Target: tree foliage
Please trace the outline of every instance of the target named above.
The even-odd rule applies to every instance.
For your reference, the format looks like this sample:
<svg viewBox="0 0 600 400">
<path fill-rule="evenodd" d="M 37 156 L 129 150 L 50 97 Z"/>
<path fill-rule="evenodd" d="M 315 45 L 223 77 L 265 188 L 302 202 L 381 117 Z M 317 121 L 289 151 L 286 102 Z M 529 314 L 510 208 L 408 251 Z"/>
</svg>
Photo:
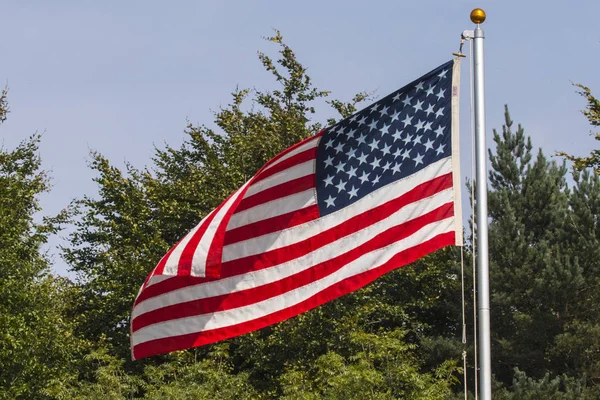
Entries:
<svg viewBox="0 0 600 400">
<path fill-rule="evenodd" d="M 591 89 L 581 84 L 575 84 L 579 89 L 578 93 L 585 98 L 587 102 L 587 106 L 583 113 L 591 125 L 595 127 L 600 126 L 600 100 L 593 96 Z M 573 162 L 575 169 L 581 171 L 587 168 L 592 168 L 596 174 L 600 174 L 600 149 L 593 149 L 588 156 L 579 157 L 563 152 L 556 153 Z M 595 137 L 595 140 L 600 141 L 600 133 L 596 132 L 591 134 Z"/>
<path fill-rule="evenodd" d="M 502 134 L 495 131 L 496 152 L 490 152 L 491 163 L 489 204 L 491 269 L 490 274 L 492 309 L 492 348 L 496 377 L 506 385 L 510 384 L 516 367 L 530 378 L 546 380 L 566 374 L 592 382 L 597 383 L 600 358 L 598 351 L 598 339 L 600 272 L 600 259 L 598 255 L 600 180 L 588 171 L 574 173 L 574 184 L 572 190 L 566 183 L 567 167 L 548 160 L 540 150 L 533 158 L 531 142 L 520 125 L 513 132 L 513 123 L 507 109 Z"/>
<path fill-rule="evenodd" d="M 38 201 L 39 194 L 49 189 L 47 174 L 40 170 L 40 159 L 37 153 L 40 137 L 36 135 L 20 144 L 13 150 L 0 149 L 0 371 L 0 398 L 12 399 L 23 398 L 40 398 L 48 382 L 68 369 L 78 345 L 67 317 L 71 287 L 65 279 L 54 277 L 49 274 L 50 264 L 40 247 L 47 242 L 48 235 L 56 231 L 58 223 L 63 219 L 62 215 L 36 223 L 35 215 L 40 209 Z M 4 94 L 0 101 L 0 110 L 7 110 Z"/>
<path fill-rule="evenodd" d="M 446 278 L 455 272 L 457 252 L 446 251 L 436 258 L 421 261 L 415 272 L 397 273 L 363 290 L 298 317 L 248 335 L 210 346 L 133 363 L 129 361 L 129 315 L 135 295 L 150 269 L 172 245 L 227 196 L 241 185 L 267 161 L 287 147 L 317 132 L 322 126 L 311 118 L 316 102 L 327 99 L 328 92 L 315 88 L 304 67 L 277 31 L 269 40 L 279 46 L 278 59 L 259 52 L 258 59 L 280 86 L 272 91 L 237 89 L 232 95 L 232 102 L 215 113 L 215 126 L 188 126 L 184 143 L 179 147 L 157 148 L 150 167 L 139 169 L 127 164 L 123 172 L 100 154 L 92 153 L 91 168 L 97 172 L 98 198 L 85 197 L 79 201 L 76 228 L 64 253 L 73 270 L 78 273 L 80 294 L 77 309 L 77 333 L 93 341 L 105 340 L 109 356 L 124 362 L 118 366 L 125 376 L 141 378 L 135 395 L 154 398 L 153 390 L 148 389 L 150 369 L 162 370 L 174 365 L 198 378 L 198 361 L 209 369 L 222 368 L 235 379 L 243 379 L 257 396 L 267 398 L 314 395 L 329 398 L 347 397 L 353 389 L 384 398 L 444 398 L 456 380 L 458 354 L 454 352 L 448 358 L 430 357 L 428 362 L 421 362 L 417 344 L 434 333 L 454 339 L 457 330 L 452 321 L 454 310 L 445 296 L 456 289 L 456 280 L 448 282 Z M 348 103 L 332 100 L 328 103 L 343 116 L 351 114 L 369 95 L 361 92 Z M 78 390 L 96 390 L 99 376 L 91 374 L 92 386 L 64 386 L 70 396 Z M 171 383 L 165 382 L 165 397 L 168 389 L 184 398 L 188 392 L 177 392 L 187 379 L 179 378 Z M 128 392 L 133 381 L 123 378 L 121 394 Z M 335 381 L 324 381 L 320 374 L 336 375 L 342 373 Z M 446 332 L 435 323 L 435 318 L 453 329 Z M 409 284 L 417 276 L 421 285 Z M 434 318 L 428 311 L 440 310 Z M 219 359 L 218 365 L 206 360 Z"/>
<path fill-rule="evenodd" d="M 73 227 L 62 253 L 77 278 L 75 282 L 50 274 L 50 261 L 41 248 L 66 220 L 66 213 L 39 221 L 38 196 L 49 189 L 48 176 L 40 168 L 38 135 L 9 151 L 0 148 L 0 399 L 331 399 L 463 399 L 461 353 L 469 349 L 462 343 L 460 259 L 471 260 L 470 243 L 463 251 L 448 247 L 380 278 L 360 290 L 278 324 L 220 343 L 131 362 L 129 344 L 129 319 L 132 303 L 145 277 L 170 246 L 281 150 L 317 132 L 322 126 L 314 117 L 315 107 L 327 102 L 342 118 L 353 113 L 371 94 L 359 93 L 349 102 L 329 99 L 329 92 L 317 88 L 278 31 L 267 39 L 279 48 L 276 58 L 260 52 L 257 58 L 277 83 L 275 90 L 235 89 L 229 104 L 215 112 L 213 124 L 187 127 L 182 145 L 156 148 L 150 166 L 120 168 L 100 153 L 91 153 L 90 167 L 96 174 L 97 196 L 84 195 L 69 208 Z M 494 131 L 495 148 L 490 151 L 489 231 L 492 304 L 492 354 L 495 398 L 504 400 L 541 398 L 561 400 L 598 398 L 600 379 L 600 176 L 586 167 L 597 167 L 596 158 L 577 164 L 570 181 L 567 166 L 548 159 L 541 150 L 534 154 L 532 142 L 520 125 L 515 128 L 507 109 L 502 132 Z M 598 103 L 586 87 L 580 87 L 589 104 L 585 114 L 593 125 L 598 125 Z M 0 96 L 0 122 L 7 118 L 6 90 Z M 466 303 L 472 303 L 472 288 L 467 286 Z"/>
</svg>

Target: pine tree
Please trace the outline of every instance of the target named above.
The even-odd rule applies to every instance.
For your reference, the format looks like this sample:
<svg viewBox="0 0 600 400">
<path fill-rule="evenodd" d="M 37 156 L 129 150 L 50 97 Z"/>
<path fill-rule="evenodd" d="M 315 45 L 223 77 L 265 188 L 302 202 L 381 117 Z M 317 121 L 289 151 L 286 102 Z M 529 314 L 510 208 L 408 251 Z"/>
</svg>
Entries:
<svg viewBox="0 0 600 400">
<path fill-rule="evenodd" d="M 517 368 L 532 379 L 543 379 L 546 373 L 553 378 L 562 374 L 582 380 L 584 385 L 597 379 L 600 359 L 599 347 L 598 310 L 600 306 L 598 291 L 598 246 L 599 192 L 598 177 L 587 172 L 574 174 L 575 186 L 571 191 L 566 184 L 566 167 L 547 160 L 541 150 L 533 160 L 531 142 L 520 125 L 513 133 L 513 123 L 506 108 L 502 136 L 495 131 L 496 153 L 489 152 L 491 163 L 489 204 L 491 221 L 490 232 L 493 368 L 497 378 L 507 386 L 513 380 L 513 369 Z"/>
</svg>

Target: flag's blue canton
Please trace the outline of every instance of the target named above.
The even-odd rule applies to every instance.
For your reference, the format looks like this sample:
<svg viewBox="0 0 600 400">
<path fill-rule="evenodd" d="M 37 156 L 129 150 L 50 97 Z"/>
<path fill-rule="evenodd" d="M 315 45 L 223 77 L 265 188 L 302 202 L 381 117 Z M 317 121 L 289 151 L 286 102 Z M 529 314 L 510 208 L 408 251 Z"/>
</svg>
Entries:
<svg viewBox="0 0 600 400">
<path fill-rule="evenodd" d="M 317 200 L 321 216 L 334 212 L 360 199 L 374 190 L 412 174 L 430 164 L 451 155 L 451 134 L 452 60 L 354 115 L 325 130 L 318 147 L 316 168 Z"/>
</svg>

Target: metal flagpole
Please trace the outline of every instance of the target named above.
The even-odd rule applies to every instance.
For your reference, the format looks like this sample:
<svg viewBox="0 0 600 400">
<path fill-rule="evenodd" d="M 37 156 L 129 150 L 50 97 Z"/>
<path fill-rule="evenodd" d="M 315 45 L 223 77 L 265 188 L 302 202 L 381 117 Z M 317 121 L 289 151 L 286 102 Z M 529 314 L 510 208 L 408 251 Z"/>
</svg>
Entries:
<svg viewBox="0 0 600 400">
<path fill-rule="evenodd" d="M 477 24 L 473 37 L 473 50 L 474 72 L 473 76 L 474 90 L 474 119 L 476 143 L 476 200 L 477 208 L 476 212 L 477 234 L 477 288 L 479 339 L 479 360 L 480 372 L 479 387 L 481 400 L 491 400 L 491 358 L 490 325 L 489 276 L 488 231 L 487 186 L 487 153 L 485 123 L 484 78 L 484 32 L 479 25 L 485 21 L 486 15 L 482 9 L 474 9 L 470 15 L 471 21 Z"/>
</svg>

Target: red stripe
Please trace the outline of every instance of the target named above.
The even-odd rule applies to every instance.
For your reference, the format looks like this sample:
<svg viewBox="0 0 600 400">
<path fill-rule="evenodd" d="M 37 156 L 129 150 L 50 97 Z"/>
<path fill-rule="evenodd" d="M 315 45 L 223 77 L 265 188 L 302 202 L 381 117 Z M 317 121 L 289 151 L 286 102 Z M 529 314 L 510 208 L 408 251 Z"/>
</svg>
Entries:
<svg viewBox="0 0 600 400">
<path fill-rule="evenodd" d="M 255 194 L 248 197 L 244 198 L 236 209 L 234 214 L 267 202 L 271 201 L 297 193 L 316 187 L 316 178 L 314 172 L 312 174 L 288 181 Z"/>
<path fill-rule="evenodd" d="M 253 183 L 259 182 L 260 181 L 275 174 L 284 170 L 311 160 L 316 159 L 317 147 L 314 147 L 297 154 L 286 159 L 282 161 L 268 169 L 261 171 L 255 175 L 255 179 Z"/>
<path fill-rule="evenodd" d="M 320 215 L 318 205 L 315 204 L 301 209 L 246 225 L 235 229 L 227 230 L 224 242 L 224 246 L 252 238 L 275 232 L 302 224 L 318 218 Z"/>
<path fill-rule="evenodd" d="M 145 283 L 145 285 L 152 275 L 162 275 L 165 266 L 167 261 L 171 254 L 174 250 L 179 244 L 179 242 L 173 246 L 161 259 L 155 268 L 152 274 L 149 275 Z"/>
<path fill-rule="evenodd" d="M 315 135 L 305 139 L 288 148 L 274 157 L 270 160 L 258 171 L 257 175 L 263 170 L 267 168 L 280 159 L 296 149 L 301 146 L 311 141 L 316 140 L 322 136 L 325 131 L 324 128 Z"/>
<path fill-rule="evenodd" d="M 384 264 L 379 267 L 348 278 L 323 290 L 314 296 L 300 303 L 257 319 L 244 322 L 236 325 L 195 333 L 153 340 L 139 344 L 133 348 L 134 360 L 153 355 L 200 346 L 237 336 L 260 329 L 295 316 L 360 288 L 371 282 L 380 276 L 394 269 L 401 267 L 445 246 L 455 244 L 455 232 L 448 232 L 437 236 L 430 240 L 397 254 Z"/>
<path fill-rule="evenodd" d="M 189 276 L 191 273 L 193 258 L 195 251 L 200 241 L 216 215 L 233 194 L 232 194 L 216 208 L 212 214 L 202 222 L 200 227 L 186 245 L 179 259 L 177 273 L 178 276 Z M 219 276 L 217 275 L 209 275 L 207 272 L 207 276 Z"/>
<path fill-rule="evenodd" d="M 421 184 L 399 197 L 340 223 L 336 226 L 307 239 L 294 244 L 273 250 L 223 263 L 221 273 L 222 278 L 241 274 L 279 264 L 301 256 L 307 253 L 368 226 L 387 217 L 408 204 L 423 199 L 448 188 L 452 187 L 452 174 L 449 173 Z M 139 302 L 145 299 L 187 286 L 204 282 L 194 280 L 187 283 L 171 280 L 158 283 L 149 287 L 151 293 L 145 294 L 146 290 L 139 296 Z"/>
<path fill-rule="evenodd" d="M 290 276 L 277 281 L 254 288 L 213 297 L 168 306 L 145 313 L 132 320 L 132 330 L 135 331 L 149 325 L 170 320 L 217 312 L 241 307 L 256 303 L 282 294 L 316 281 L 334 273 L 341 268 L 365 254 L 382 248 L 410 236 L 425 226 L 452 216 L 455 206 L 450 202 L 428 213 L 422 215 L 405 223 L 390 228 L 362 244 L 345 253 Z"/>
</svg>

